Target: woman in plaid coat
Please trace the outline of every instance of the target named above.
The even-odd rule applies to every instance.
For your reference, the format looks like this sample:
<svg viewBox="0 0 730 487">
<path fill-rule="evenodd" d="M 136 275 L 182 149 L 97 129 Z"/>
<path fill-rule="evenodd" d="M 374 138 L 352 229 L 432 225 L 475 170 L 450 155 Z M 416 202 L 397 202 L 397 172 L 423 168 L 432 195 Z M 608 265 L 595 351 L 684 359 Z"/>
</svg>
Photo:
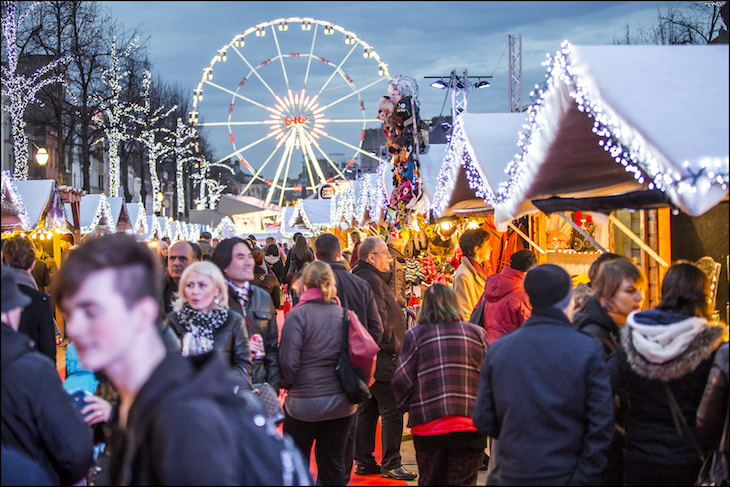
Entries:
<svg viewBox="0 0 730 487">
<path fill-rule="evenodd" d="M 475 485 L 487 438 L 477 431 L 471 419 L 478 389 L 480 368 L 488 344 L 485 329 L 462 320 L 455 294 L 449 286 L 435 283 L 425 291 L 416 326 L 407 331 L 403 341 L 396 371 L 392 383 L 399 409 L 409 413 L 408 425 L 413 435 L 419 474 L 419 485 Z"/>
</svg>

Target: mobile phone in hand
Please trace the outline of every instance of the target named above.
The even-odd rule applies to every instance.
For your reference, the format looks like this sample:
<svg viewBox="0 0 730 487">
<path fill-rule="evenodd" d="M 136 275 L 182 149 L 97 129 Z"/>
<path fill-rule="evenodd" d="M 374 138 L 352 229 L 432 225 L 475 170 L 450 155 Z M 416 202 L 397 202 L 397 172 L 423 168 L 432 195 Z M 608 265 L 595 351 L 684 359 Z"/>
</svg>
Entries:
<svg viewBox="0 0 730 487">
<path fill-rule="evenodd" d="M 77 408 L 80 412 L 83 408 L 89 404 L 85 400 L 86 396 L 87 398 L 93 395 L 87 391 L 82 389 L 77 389 L 79 390 L 74 391 L 71 395 Z"/>
</svg>

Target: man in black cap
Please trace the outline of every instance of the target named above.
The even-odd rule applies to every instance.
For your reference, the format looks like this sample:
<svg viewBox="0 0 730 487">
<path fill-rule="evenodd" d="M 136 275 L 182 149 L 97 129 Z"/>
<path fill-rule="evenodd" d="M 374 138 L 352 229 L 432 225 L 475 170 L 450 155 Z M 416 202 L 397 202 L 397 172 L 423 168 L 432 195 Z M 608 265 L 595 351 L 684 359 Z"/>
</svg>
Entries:
<svg viewBox="0 0 730 487">
<path fill-rule="evenodd" d="M 473 419 L 479 432 L 499 440 L 499 484 L 591 485 L 599 483 L 601 473 L 607 462 L 606 452 L 613 435 L 613 402 L 610 381 L 600 345 L 572 327 L 571 320 L 574 307 L 571 278 L 561 267 L 546 263 L 528 271 L 523 284 L 532 305 L 532 315 L 520 328 L 496 341 L 489 347 L 483 363 Z"/>
<path fill-rule="evenodd" d="M 54 363 L 47 357 L 32 349 L 31 340 L 18 332 L 22 308 L 30 304 L 31 299 L 20 291 L 10 268 L 3 265 L 1 270 L 2 316 L 1 332 L 2 388 L 0 414 L 2 418 L 1 439 L 3 448 L 8 448 L 36 461 L 52 480 L 52 485 L 76 484 L 89 470 L 93 462 L 93 437 L 91 428 L 84 422 L 71 397 L 64 389 Z M 3 470 L 14 467 L 3 462 Z"/>
</svg>

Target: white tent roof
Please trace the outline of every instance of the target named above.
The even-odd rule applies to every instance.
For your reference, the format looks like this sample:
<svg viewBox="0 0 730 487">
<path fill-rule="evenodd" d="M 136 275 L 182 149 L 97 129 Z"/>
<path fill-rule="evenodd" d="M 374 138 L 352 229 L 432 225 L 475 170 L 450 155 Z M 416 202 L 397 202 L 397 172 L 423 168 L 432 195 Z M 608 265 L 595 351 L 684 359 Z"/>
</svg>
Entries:
<svg viewBox="0 0 730 487">
<path fill-rule="evenodd" d="M 147 229 L 148 222 L 146 216 L 144 207 L 141 202 L 139 203 L 127 203 L 126 207 L 129 217 L 130 224 L 132 228 L 132 231 L 146 233 L 148 233 L 148 227 Z"/>
<path fill-rule="evenodd" d="M 499 188 L 508 178 L 504 170 L 519 150 L 517 143 L 519 132 L 528 117 L 523 113 L 463 113 L 458 117 L 453 129 L 453 134 L 438 176 L 433 179 L 437 182 L 430 208 L 437 217 L 472 211 L 483 211 L 491 208 Z"/>
<path fill-rule="evenodd" d="M 699 216 L 727 197 L 729 133 L 729 54 L 727 45 L 681 46 L 573 46 L 566 43 L 555 59 L 545 92 L 525 135 L 525 148 L 509 168 L 511 178 L 500 193 L 494 219 L 498 229 L 513 219 L 536 209 L 531 200 L 557 196 L 581 198 L 621 194 L 634 191 L 660 190 L 665 192 L 672 204 L 692 216 Z"/>
<path fill-rule="evenodd" d="M 29 228 L 25 230 L 31 230 L 36 228 L 45 216 L 45 221 L 44 228 L 48 229 L 61 228 L 66 228 L 64 213 L 64 209 L 57 183 L 55 180 L 44 179 L 46 180 L 29 180 L 13 181 L 12 184 L 14 184 L 23 206 L 28 219 Z"/>
<path fill-rule="evenodd" d="M 132 225 L 132 221 L 129 217 L 127 206 L 123 197 L 117 196 L 119 197 L 107 197 L 107 200 L 110 206 L 111 213 L 117 227 L 124 226 L 127 224 Z"/>
<path fill-rule="evenodd" d="M 423 197 L 422 201 L 418 207 L 428 208 L 434 199 L 438 181 L 438 176 L 444 161 L 446 152 L 447 144 L 431 144 L 425 154 L 420 154 L 419 158 Z"/>
<path fill-rule="evenodd" d="M 110 232 L 116 232 L 116 222 L 112 214 L 111 208 L 106 196 L 103 194 L 88 194 L 81 197 L 79 208 L 80 230 L 81 234 L 87 234 L 93 232 L 97 226 L 106 226 Z M 71 215 L 71 205 L 66 202 L 65 207 L 67 215 Z"/>
<path fill-rule="evenodd" d="M 299 199 L 295 206 L 289 222 L 290 226 L 301 225 L 313 231 L 318 231 L 324 228 L 333 227 L 330 217 L 331 213 L 331 199 Z"/>
</svg>

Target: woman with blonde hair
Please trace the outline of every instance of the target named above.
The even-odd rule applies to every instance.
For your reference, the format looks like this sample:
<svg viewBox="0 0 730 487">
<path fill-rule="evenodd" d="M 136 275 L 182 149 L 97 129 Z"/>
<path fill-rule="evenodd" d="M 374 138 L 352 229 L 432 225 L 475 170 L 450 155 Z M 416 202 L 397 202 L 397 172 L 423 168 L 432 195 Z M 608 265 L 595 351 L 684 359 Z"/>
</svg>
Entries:
<svg viewBox="0 0 730 487">
<path fill-rule="evenodd" d="M 302 292 L 299 303 L 288 313 L 282 330 L 279 351 L 281 375 L 281 387 L 289 390 L 284 404 L 285 416 L 283 430 L 292 437 L 305 458 L 309 459 L 312 444 L 316 440 L 317 447 L 315 453 L 319 476 L 318 485 L 345 485 L 347 473 L 344 459 L 345 447 L 357 406 L 349 401 L 340 384 L 335 369 L 340 351 L 345 313 L 336 295 L 336 280 L 329 265 L 321 261 L 312 261 L 304 267 L 300 279 Z"/>
<path fill-rule="evenodd" d="M 228 289 L 223 274 L 216 265 L 208 261 L 198 261 L 187 267 L 180 278 L 178 296 L 173 306 L 174 310 L 166 318 L 167 323 L 181 341 L 181 352 L 183 356 L 198 355 L 213 351 L 220 354 L 226 365 L 230 367 L 241 380 L 240 385 L 244 386 L 250 384 L 252 364 L 248 344 L 248 333 L 242 316 L 228 307 Z"/>
</svg>

